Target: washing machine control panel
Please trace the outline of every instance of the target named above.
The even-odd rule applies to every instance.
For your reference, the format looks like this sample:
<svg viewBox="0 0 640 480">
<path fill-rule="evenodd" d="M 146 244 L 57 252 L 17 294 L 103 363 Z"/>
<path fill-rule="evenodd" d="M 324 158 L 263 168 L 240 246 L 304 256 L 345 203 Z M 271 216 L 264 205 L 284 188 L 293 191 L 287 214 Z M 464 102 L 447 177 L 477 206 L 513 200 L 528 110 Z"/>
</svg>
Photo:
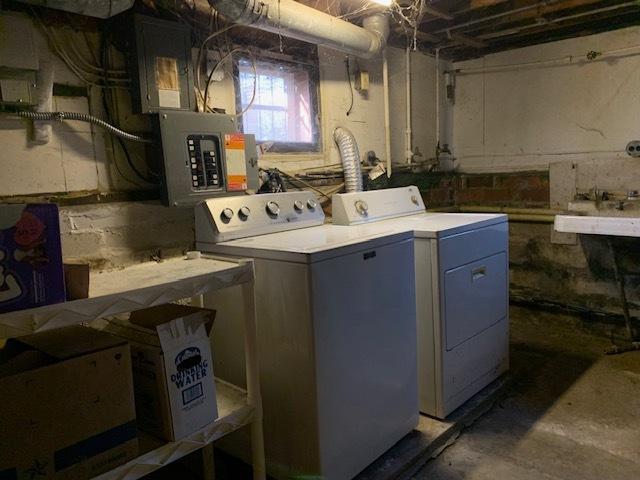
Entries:
<svg viewBox="0 0 640 480">
<path fill-rule="evenodd" d="M 339 225 L 353 225 L 366 223 L 425 212 L 425 206 L 418 188 L 414 186 L 340 194 L 334 194 L 332 203 L 333 223 Z"/>
<path fill-rule="evenodd" d="M 196 207 L 196 242 L 218 243 L 223 241 L 320 225 L 324 223 L 325 216 L 318 200 L 314 193 L 305 191 L 295 192 L 278 193 L 212 198 L 203 202 Z"/>
</svg>

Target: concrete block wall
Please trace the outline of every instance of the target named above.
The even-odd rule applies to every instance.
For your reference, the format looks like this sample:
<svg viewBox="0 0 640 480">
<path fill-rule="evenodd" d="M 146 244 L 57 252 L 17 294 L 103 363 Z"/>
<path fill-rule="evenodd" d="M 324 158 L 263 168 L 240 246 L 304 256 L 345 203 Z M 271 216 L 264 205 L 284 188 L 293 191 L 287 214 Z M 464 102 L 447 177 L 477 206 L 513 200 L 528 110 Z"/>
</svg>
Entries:
<svg viewBox="0 0 640 480">
<path fill-rule="evenodd" d="M 193 210 L 186 209 L 167 208 L 155 202 L 113 202 L 115 203 L 80 205 L 60 208 L 62 248 L 65 260 L 86 263 L 97 269 L 118 267 L 127 264 L 174 256 L 183 254 L 185 250 L 194 248 L 194 225 Z"/>
</svg>

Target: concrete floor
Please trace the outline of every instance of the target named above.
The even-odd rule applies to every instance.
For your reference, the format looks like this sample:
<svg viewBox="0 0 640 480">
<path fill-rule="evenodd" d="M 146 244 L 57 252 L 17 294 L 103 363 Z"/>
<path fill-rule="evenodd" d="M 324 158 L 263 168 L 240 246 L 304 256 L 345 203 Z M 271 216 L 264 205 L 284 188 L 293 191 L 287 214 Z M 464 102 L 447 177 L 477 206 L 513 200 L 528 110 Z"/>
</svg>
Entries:
<svg viewBox="0 0 640 480">
<path fill-rule="evenodd" d="M 413 477 L 417 480 L 492 480 L 499 479 L 538 480 L 545 479 L 608 480 L 640 478 L 640 351 L 616 356 L 603 356 L 603 350 L 610 341 L 585 332 L 573 318 L 512 307 L 511 362 L 511 384 L 504 399 L 460 436 L 454 444 L 428 463 Z"/>
</svg>

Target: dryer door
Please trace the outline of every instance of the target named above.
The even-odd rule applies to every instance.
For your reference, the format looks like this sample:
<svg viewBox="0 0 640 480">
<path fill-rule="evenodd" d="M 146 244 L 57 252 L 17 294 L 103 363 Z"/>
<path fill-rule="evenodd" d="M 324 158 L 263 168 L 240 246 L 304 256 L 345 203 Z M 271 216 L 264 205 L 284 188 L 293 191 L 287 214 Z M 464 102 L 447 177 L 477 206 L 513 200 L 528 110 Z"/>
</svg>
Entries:
<svg viewBox="0 0 640 480">
<path fill-rule="evenodd" d="M 449 270 L 444 273 L 444 301 L 446 344 L 446 349 L 449 351 L 485 330 L 506 317 L 508 301 L 507 297 L 508 293 L 507 281 L 508 267 L 506 252 L 502 252 Z"/>
</svg>

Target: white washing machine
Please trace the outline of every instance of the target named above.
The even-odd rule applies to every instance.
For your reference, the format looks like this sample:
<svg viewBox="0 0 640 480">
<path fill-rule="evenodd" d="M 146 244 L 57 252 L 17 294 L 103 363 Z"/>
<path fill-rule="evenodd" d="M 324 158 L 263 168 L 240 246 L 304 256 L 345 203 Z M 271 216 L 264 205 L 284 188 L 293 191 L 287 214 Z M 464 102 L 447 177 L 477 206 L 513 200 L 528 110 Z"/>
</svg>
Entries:
<svg viewBox="0 0 640 480">
<path fill-rule="evenodd" d="M 343 225 L 379 227 L 381 231 L 412 231 L 415 237 L 415 255 L 420 407 L 421 412 L 439 418 L 444 418 L 509 368 L 509 326 L 508 303 L 509 274 L 508 257 L 508 221 L 506 215 L 480 214 L 427 213 L 418 189 L 412 186 L 400 188 L 333 195 L 333 223 Z"/>
<path fill-rule="evenodd" d="M 255 259 L 259 354 L 267 468 L 270 475 L 280 478 L 320 478 L 330 480 L 345 480 L 355 476 L 416 426 L 418 421 L 417 366 L 415 308 L 414 250 L 411 233 L 373 229 L 324 225 L 324 215 L 313 194 L 308 191 L 210 199 L 196 208 L 196 236 L 198 249 L 218 255 L 251 258 Z M 234 341 L 243 338 L 231 331 L 244 323 L 236 318 L 243 314 L 238 295 L 219 293 L 204 300 L 219 311 L 214 329 L 214 370 L 219 377 L 241 385 L 244 377 L 242 346 Z M 235 453 L 242 455 L 242 449 L 236 447 Z"/>
</svg>

